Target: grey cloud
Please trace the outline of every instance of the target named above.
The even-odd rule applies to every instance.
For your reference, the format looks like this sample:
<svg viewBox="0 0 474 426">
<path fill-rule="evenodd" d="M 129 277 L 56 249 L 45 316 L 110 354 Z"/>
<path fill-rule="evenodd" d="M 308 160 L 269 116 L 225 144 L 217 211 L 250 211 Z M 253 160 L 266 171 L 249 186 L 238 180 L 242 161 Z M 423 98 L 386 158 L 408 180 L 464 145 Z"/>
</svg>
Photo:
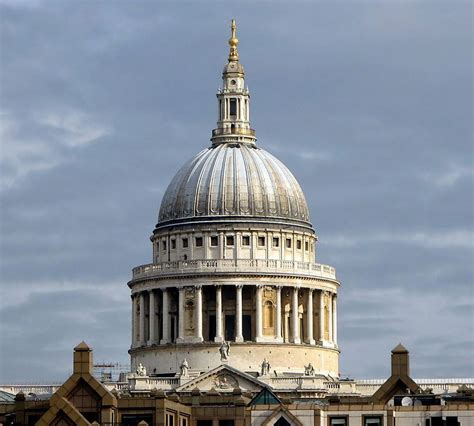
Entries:
<svg viewBox="0 0 474 426">
<path fill-rule="evenodd" d="M 227 53 L 228 21 L 234 16 L 239 24 L 240 53 L 252 95 L 252 126 L 257 129 L 258 144 L 276 155 L 295 173 L 305 192 L 319 237 L 318 261 L 335 265 L 342 282 L 339 313 L 340 321 L 341 371 L 359 377 L 388 377 L 390 351 L 400 340 L 411 350 L 413 371 L 419 376 L 470 375 L 469 362 L 451 334 L 454 327 L 472 320 L 473 247 L 468 238 L 473 227 L 472 180 L 472 66 L 470 5 L 462 2 L 308 3 L 240 3 L 231 16 L 227 6 L 216 2 L 190 2 L 184 7 L 171 3 L 116 4 L 15 2 L 5 1 L 0 5 L 2 17 L 1 58 L 2 111 L 12 118 L 16 130 L 10 146 L 28 151 L 19 163 L 2 162 L 2 173 L 23 175 L 0 193 L 2 234 L 1 245 L 2 293 L 11 293 L 8 306 L 2 305 L 2 380 L 34 380 L 65 377 L 70 369 L 70 349 L 84 338 L 93 346 L 99 359 L 126 359 L 129 342 L 128 298 L 126 284 L 133 266 L 151 261 L 150 234 L 155 223 L 161 196 L 174 173 L 187 159 L 207 145 L 216 119 L 215 94 Z M 67 144 L 68 115 L 72 110 L 84 118 L 79 131 L 91 130 L 80 147 Z M 458 331 L 457 341 L 470 343 L 473 332 L 467 325 Z M 54 311 L 61 303 L 93 322 Z M 116 284 L 118 299 L 109 304 L 105 296 Z M 61 326 L 54 338 L 47 333 L 57 318 Z M 453 345 L 449 359 L 437 341 Z M 458 302 L 448 303 L 450 293 L 467 303 L 456 309 Z M 37 351 L 37 366 L 30 358 Z"/>
</svg>

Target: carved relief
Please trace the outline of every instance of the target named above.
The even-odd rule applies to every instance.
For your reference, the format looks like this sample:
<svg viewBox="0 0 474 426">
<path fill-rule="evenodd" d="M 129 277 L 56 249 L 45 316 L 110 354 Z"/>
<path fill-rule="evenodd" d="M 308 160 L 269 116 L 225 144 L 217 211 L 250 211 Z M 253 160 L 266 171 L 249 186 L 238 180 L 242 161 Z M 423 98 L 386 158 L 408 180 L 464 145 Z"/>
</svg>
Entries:
<svg viewBox="0 0 474 426">
<path fill-rule="evenodd" d="M 227 390 L 225 389 L 231 390 L 237 387 L 238 387 L 238 381 L 233 377 L 229 374 L 219 374 L 214 380 L 214 386 L 218 389 Z"/>
</svg>

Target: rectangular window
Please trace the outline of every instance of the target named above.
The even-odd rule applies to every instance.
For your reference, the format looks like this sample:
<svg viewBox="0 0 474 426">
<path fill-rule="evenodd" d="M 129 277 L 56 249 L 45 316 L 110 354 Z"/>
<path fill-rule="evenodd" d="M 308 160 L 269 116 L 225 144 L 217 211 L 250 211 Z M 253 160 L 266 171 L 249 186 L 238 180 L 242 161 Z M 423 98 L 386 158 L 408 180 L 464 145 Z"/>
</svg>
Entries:
<svg viewBox="0 0 474 426">
<path fill-rule="evenodd" d="M 329 425 L 327 426 L 348 426 L 347 417 L 331 417 L 333 416 L 329 417 Z"/>
<path fill-rule="evenodd" d="M 301 240 L 297 240 L 297 242 L 296 246 L 298 250 L 301 250 L 302 246 L 302 242 Z"/>
<path fill-rule="evenodd" d="M 167 243 L 165 239 L 162 243 L 163 249 L 165 252 L 167 248 Z"/>
<path fill-rule="evenodd" d="M 234 426 L 234 420 L 219 420 L 219 426 Z"/>
<path fill-rule="evenodd" d="M 166 416 L 166 426 L 174 426 L 175 415 L 171 413 L 167 413 Z"/>
<path fill-rule="evenodd" d="M 265 237 L 261 236 L 259 236 L 258 239 L 258 246 L 262 246 L 261 247 L 265 246 Z"/>
<path fill-rule="evenodd" d="M 292 246 L 292 240 L 289 238 L 287 238 L 286 241 L 286 248 L 291 248 Z"/>
<path fill-rule="evenodd" d="M 237 114 L 237 102 L 235 98 L 231 98 L 230 101 L 230 112 L 229 110 L 230 116 L 236 116 Z"/>
<path fill-rule="evenodd" d="M 382 416 L 364 416 L 364 426 L 382 426 Z"/>
<path fill-rule="evenodd" d="M 305 251 L 308 251 L 309 249 L 309 244 L 306 240 L 305 245 Z"/>
<path fill-rule="evenodd" d="M 159 251 L 160 246 L 159 242 L 160 241 L 156 242 L 156 251 Z"/>
<path fill-rule="evenodd" d="M 180 426 L 188 426 L 188 418 L 186 417 L 181 417 L 180 420 Z"/>
<path fill-rule="evenodd" d="M 174 239 L 169 240 L 171 241 L 171 249 L 176 249 L 176 240 Z"/>
<path fill-rule="evenodd" d="M 279 247 L 279 238 L 275 237 L 273 239 L 273 247 Z"/>
<path fill-rule="evenodd" d="M 242 246 L 250 246 L 250 236 L 242 236 Z"/>
<path fill-rule="evenodd" d="M 218 236 L 211 236 L 211 246 L 218 246 Z"/>
<path fill-rule="evenodd" d="M 226 245 L 229 246 L 234 246 L 234 236 L 227 236 L 226 239 Z"/>
<path fill-rule="evenodd" d="M 188 238 L 182 238 L 182 247 L 184 248 L 188 248 Z"/>
<path fill-rule="evenodd" d="M 195 243 L 196 247 L 202 247 L 203 245 L 203 238 L 201 237 L 196 237 L 195 239 Z"/>
</svg>

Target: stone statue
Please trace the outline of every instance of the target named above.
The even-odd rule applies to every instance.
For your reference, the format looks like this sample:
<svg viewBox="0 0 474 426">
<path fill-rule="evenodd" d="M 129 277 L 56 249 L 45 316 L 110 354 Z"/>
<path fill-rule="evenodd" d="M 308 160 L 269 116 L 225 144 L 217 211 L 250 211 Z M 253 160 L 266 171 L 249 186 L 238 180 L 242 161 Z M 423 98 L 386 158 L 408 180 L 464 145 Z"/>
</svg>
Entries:
<svg viewBox="0 0 474 426">
<path fill-rule="evenodd" d="M 184 377 L 188 377 L 189 366 L 186 359 L 185 357 L 180 367 L 181 376 Z"/>
<path fill-rule="evenodd" d="M 146 367 L 141 364 L 143 363 L 139 363 L 139 364 L 136 370 L 136 374 L 141 377 L 145 377 L 147 375 L 146 368 Z"/>
<path fill-rule="evenodd" d="M 264 376 L 269 374 L 271 366 L 269 362 L 268 362 L 265 357 L 261 365 L 261 375 Z"/>
<path fill-rule="evenodd" d="M 314 376 L 315 372 L 315 370 L 311 363 L 309 363 L 306 367 L 306 365 L 304 366 L 305 370 L 304 375 L 307 376 Z"/>
<path fill-rule="evenodd" d="M 228 361 L 229 357 L 230 349 L 230 343 L 225 341 L 223 341 L 219 349 L 220 354 L 221 358 L 221 361 Z"/>
</svg>

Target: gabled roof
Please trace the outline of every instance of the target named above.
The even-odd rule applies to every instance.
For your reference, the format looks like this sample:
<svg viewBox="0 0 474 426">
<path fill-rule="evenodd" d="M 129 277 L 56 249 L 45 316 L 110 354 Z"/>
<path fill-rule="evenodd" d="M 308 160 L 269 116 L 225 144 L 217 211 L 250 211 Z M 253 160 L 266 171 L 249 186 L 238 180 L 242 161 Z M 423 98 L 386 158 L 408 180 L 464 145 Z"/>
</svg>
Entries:
<svg viewBox="0 0 474 426">
<path fill-rule="evenodd" d="M 403 375 L 399 376 L 393 375 L 372 395 L 372 400 L 378 402 L 387 403 L 395 394 L 400 393 L 405 393 L 407 389 L 413 394 L 418 393 L 420 389 L 419 385 L 414 382 L 409 376 Z"/>
<path fill-rule="evenodd" d="M 0 390 L 0 403 L 7 403 L 14 402 L 15 396 L 16 395 Z"/>
<path fill-rule="evenodd" d="M 189 392 L 196 388 L 200 389 L 200 385 L 214 377 L 220 377 L 228 375 L 235 379 L 236 382 L 241 384 L 246 382 L 250 383 L 259 389 L 261 389 L 266 386 L 252 376 L 243 372 L 242 372 L 231 366 L 223 364 L 203 374 L 176 388 L 176 392 Z"/>
<path fill-rule="evenodd" d="M 252 399 L 248 405 L 249 406 L 262 405 L 266 405 L 281 404 L 281 400 L 267 387 L 265 387 Z"/>
</svg>

